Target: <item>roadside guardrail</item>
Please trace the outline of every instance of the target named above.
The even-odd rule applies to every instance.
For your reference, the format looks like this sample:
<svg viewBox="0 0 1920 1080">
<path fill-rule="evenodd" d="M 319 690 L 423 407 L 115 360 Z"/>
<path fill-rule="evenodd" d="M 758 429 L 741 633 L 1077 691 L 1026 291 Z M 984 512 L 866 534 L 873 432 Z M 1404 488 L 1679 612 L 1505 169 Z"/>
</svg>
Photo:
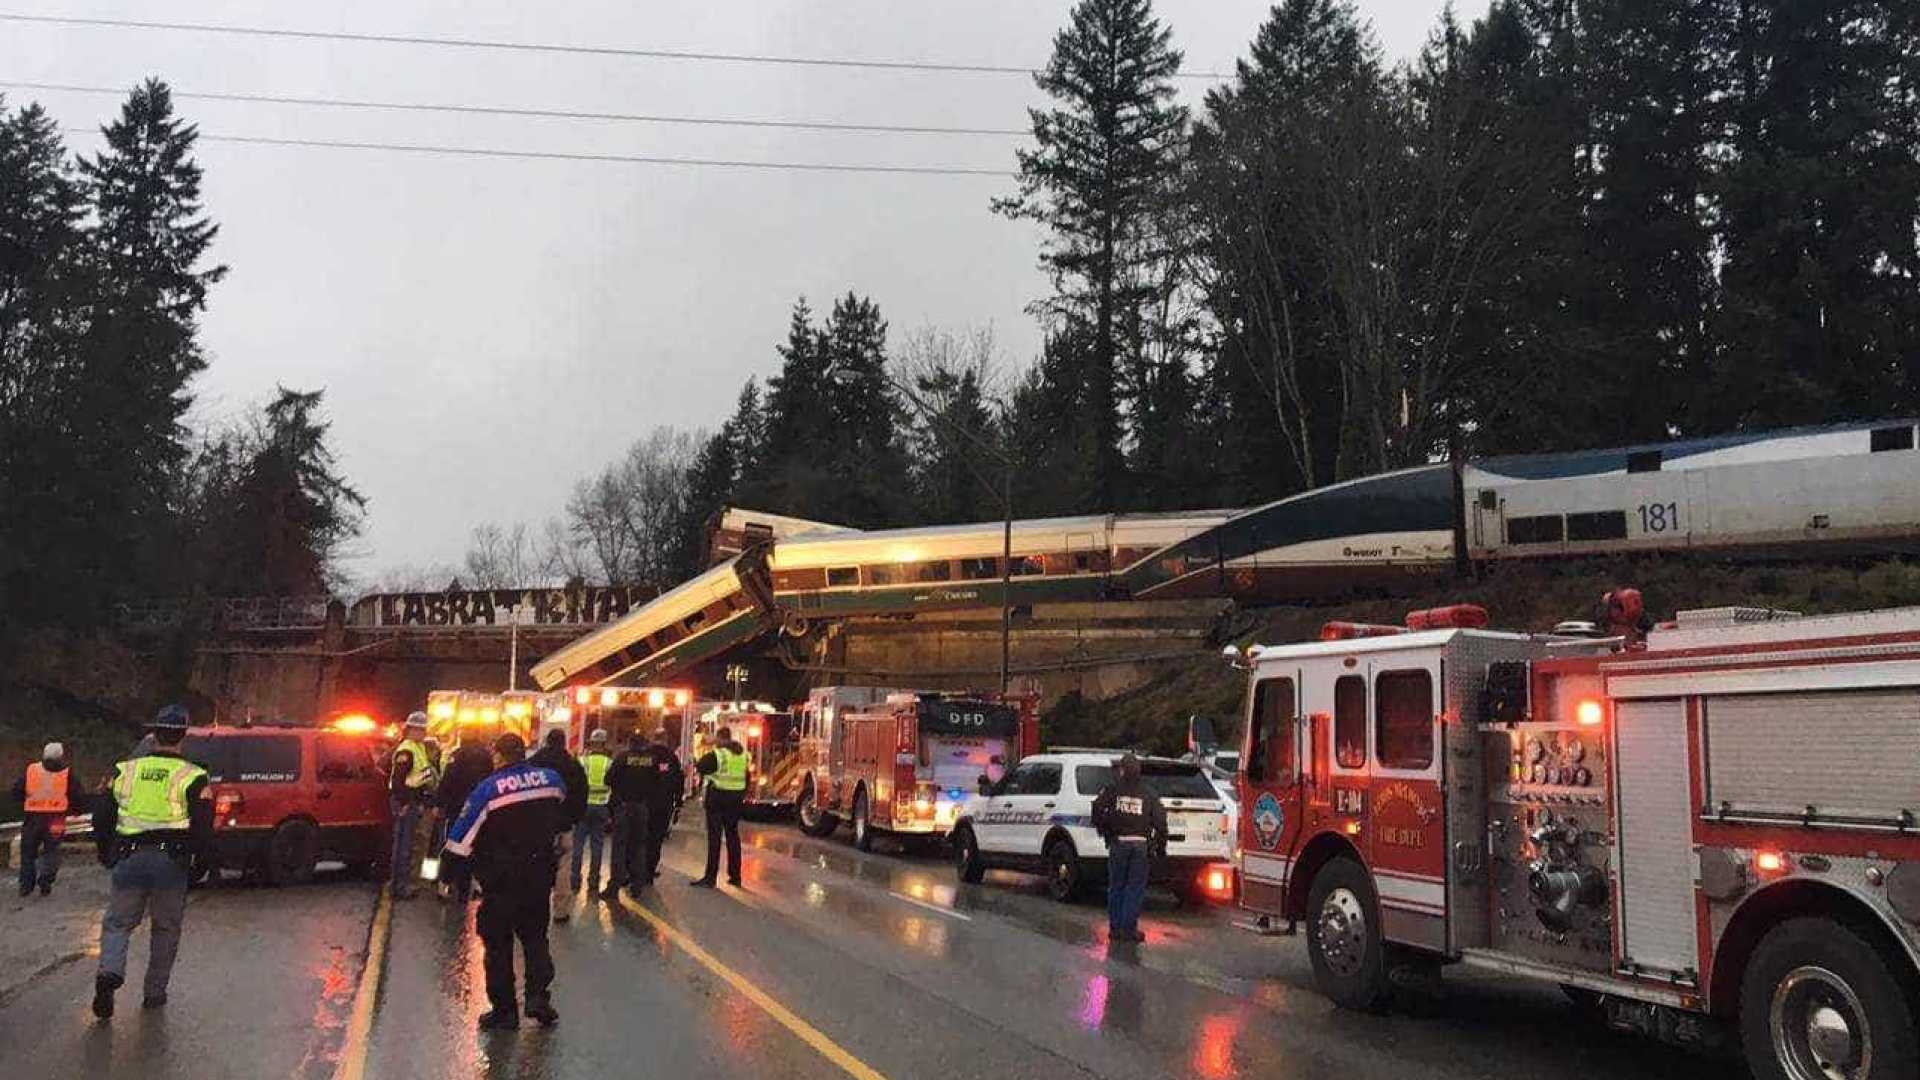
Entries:
<svg viewBox="0 0 1920 1080">
<path fill-rule="evenodd" d="M 18 857 L 19 834 L 23 823 L 17 822 L 0 823 L 0 868 L 9 868 L 15 865 Z M 91 838 L 92 823 L 90 814 L 67 816 L 63 843 L 79 837 Z"/>
</svg>

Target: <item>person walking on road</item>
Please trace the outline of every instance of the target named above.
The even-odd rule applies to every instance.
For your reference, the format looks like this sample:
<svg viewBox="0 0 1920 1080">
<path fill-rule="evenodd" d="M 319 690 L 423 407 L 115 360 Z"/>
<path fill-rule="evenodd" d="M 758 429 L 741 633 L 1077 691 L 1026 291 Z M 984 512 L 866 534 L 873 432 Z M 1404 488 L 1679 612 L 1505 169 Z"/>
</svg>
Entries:
<svg viewBox="0 0 1920 1080">
<path fill-rule="evenodd" d="M 436 776 L 422 739 L 427 725 L 426 713 L 415 711 L 406 718 L 402 740 L 393 752 L 390 763 L 389 784 L 393 838 L 390 865 L 391 895 L 397 899 L 405 900 L 413 897 L 419 847 L 418 839 L 424 810 L 430 805 Z"/>
<path fill-rule="evenodd" d="M 22 803 L 23 819 L 20 834 L 20 862 L 18 880 L 20 897 L 28 897 L 37 886 L 42 897 L 50 894 L 59 869 L 62 841 L 74 794 L 71 773 L 62 743 L 48 742 L 39 760 L 30 764 L 13 789 L 14 798 Z"/>
<path fill-rule="evenodd" d="M 515 995 L 514 942 L 517 938 L 524 956 L 525 1015 L 547 1027 L 560 1019 L 549 998 L 554 972 L 548 938 L 550 892 L 558 869 L 554 841 L 567 814 L 565 781 L 557 771 L 525 759 L 525 741 L 509 732 L 496 739 L 492 747 L 496 770 L 477 783 L 449 832 L 446 850 L 470 861 L 483 895 L 474 925 L 483 946 L 486 990 L 492 1008 L 477 1021 L 482 1029 L 517 1029 L 521 1012 Z"/>
<path fill-rule="evenodd" d="M 668 744 L 666 729 L 656 731 L 649 753 L 656 780 L 650 796 L 648 819 L 649 832 L 645 863 L 647 883 L 657 880 L 659 862 L 677 810 L 684 795 L 685 777 L 677 752 Z"/>
<path fill-rule="evenodd" d="M 92 1012 L 103 1020 L 114 1015 L 114 994 L 124 983 L 131 936 L 144 917 L 151 917 L 151 943 L 144 984 L 143 1008 L 153 1009 L 166 1005 L 171 972 L 179 945 L 193 861 L 212 847 L 213 815 L 206 771 L 179 754 L 190 721 L 187 711 L 176 704 L 161 709 L 148 729 L 154 737 L 153 752 L 118 763 L 108 792 L 95 809 L 93 827 L 101 864 L 111 868 L 111 894 L 103 919 Z"/>
<path fill-rule="evenodd" d="M 449 824 L 457 817 L 467 798 L 479 781 L 493 770 L 492 750 L 477 739 L 465 738 L 455 748 L 436 790 L 436 806 L 440 814 Z M 448 898 L 462 905 L 470 900 L 472 878 L 468 861 L 462 857 L 443 857 L 440 876 Z"/>
<path fill-rule="evenodd" d="M 738 826 L 748 782 L 748 759 L 743 747 L 732 739 L 730 728 L 721 726 L 716 732 L 716 744 L 697 761 L 696 769 L 707 780 L 705 796 L 707 837 L 707 855 L 704 875 L 690 883 L 696 887 L 712 887 L 716 885 L 722 842 L 726 848 L 728 881 L 735 887 L 741 887 L 741 847 Z"/>
<path fill-rule="evenodd" d="M 1129 752 L 1118 761 L 1116 775 L 1095 798 L 1092 813 L 1093 823 L 1108 845 L 1108 912 L 1110 941 L 1145 941 L 1138 927 L 1153 854 L 1164 848 L 1167 837 L 1166 815 L 1158 797 L 1142 780 L 1139 758 Z"/>
<path fill-rule="evenodd" d="M 588 794 L 588 782 L 583 767 L 566 748 L 566 732 L 557 728 L 547 732 L 543 739 L 543 747 L 528 759 L 530 764 L 551 768 L 562 777 L 566 790 L 563 815 L 554 838 L 555 867 L 565 866 L 568 861 L 572 832 L 584 816 Z M 562 883 L 571 879 L 564 879 L 556 872 L 552 882 L 551 904 L 553 922 L 570 921 L 574 889 L 564 888 Z"/>
<path fill-rule="evenodd" d="M 650 811 L 655 799 L 652 788 L 657 781 L 650 748 L 644 735 L 637 730 L 630 734 L 627 747 L 612 766 L 609 776 L 611 818 L 613 825 L 613 856 L 609 882 L 601 897 L 615 900 L 623 887 L 636 897 L 645 883 L 647 841 L 651 835 Z"/>
<path fill-rule="evenodd" d="M 599 892 L 606 836 L 610 821 L 611 790 L 608 777 L 615 762 L 607 751 L 609 739 L 606 730 L 597 728 L 589 734 L 587 752 L 579 760 L 586 779 L 586 805 L 581 819 L 573 831 L 570 882 L 573 891 L 577 893 L 582 887 L 583 861 L 590 847 L 591 855 L 585 886 L 590 895 Z"/>
</svg>

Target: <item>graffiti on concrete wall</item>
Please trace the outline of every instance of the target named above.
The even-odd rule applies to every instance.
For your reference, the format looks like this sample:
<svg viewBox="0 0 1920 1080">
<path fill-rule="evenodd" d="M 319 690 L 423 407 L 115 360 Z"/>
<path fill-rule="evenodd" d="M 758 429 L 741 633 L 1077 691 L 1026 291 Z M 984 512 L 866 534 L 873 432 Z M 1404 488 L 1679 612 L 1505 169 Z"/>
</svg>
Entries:
<svg viewBox="0 0 1920 1080">
<path fill-rule="evenodd" d="M 377 594 L 362 598 L 354 605 L 348 620 L 350 626 L 376 628 L 503 627 L 513 624 L 540 626 L 592 625 L 609 622 L 625 616 L 634 607 L 658 595 L 656 590 L 638 585 L 563 589 L 454 590 L 435 592 Z"/>
</svg>

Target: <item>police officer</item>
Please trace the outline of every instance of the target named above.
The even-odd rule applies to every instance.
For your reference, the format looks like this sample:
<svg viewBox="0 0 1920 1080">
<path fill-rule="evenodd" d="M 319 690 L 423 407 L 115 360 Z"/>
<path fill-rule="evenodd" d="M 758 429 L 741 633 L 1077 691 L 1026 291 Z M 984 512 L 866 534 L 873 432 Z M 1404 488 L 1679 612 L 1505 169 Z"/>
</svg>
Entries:
<svg viewBox="0 0 1920 1080">
<path fill-rule="evenodd" d="M 391 892 L 395 899 L 411 899 L 414 894 L 413 881 L 415 875 L 418 836 L 423 812 L 430 802 L 436 778 L 434 768 L 423 742 L 427 721 L 426 713 L 415 711 L 406 718 L 402 740 L 393 752 L 390 763 L 389 788 L 393 834 L 390 866 Z"/>
<path fill-rule="evenodd" d="M 587 804 L 588 786 L 584 769 L 566 748 L 566 733 L 563 729 L 555 728 L 546 732 L 541 749 L 528 758 L 528 763 L 550 768 L 560 775 L 566 789 L 564 808 L 554 840 L 556 868 L 566 862 L 573 830 L 584 816 Z M 573 892 L 561 889 L 562 878 L 556 873 L 552 880 L 552 915 L 555 922 L 570 921 Z"/>
<path fill-rule="evenodd" d="M 495 771 L 477 783 L 449 832 L 446 851 L 469 860 L 483 894 L 474 925 L 483 945 L 486 990 L 492 1009 L 478 1019 L 481 1029 L 517 1029 L 520 1013 L 516 999 L 513 942 L 518 939 L 525 959 L 525 1015 L 547 1027 L 559 1019 L 548 994 L 554 974 L 548 939 L 550 891 L 558 868 L 553 839 L 565 820 L 565 782 L 557 770 L 525 760 L 525 742 L 515 733 L 500 735 L 493 744 Z"/>
<path fill-rule="evenodd" d="M 1109 941 L 1144 941 L 1138 927 L 1153 854 L 1166 845 L 1168 820 L 1157 794 L 1143 782 L 1139 759 L 1130 752 L 1117 761 L 1116 775 L 1096 797 L 1092 810 L 1093 823 L 1108 845 Z"/>
<path fill-rule="evenodd" d="M 667 731 L 663 728 L 656 731 L 649 753 L 657 782 L 652 791 L 649 806 L 649 841 L 646 856 L 647 880 L 650 884 L 657 879 L 659 861 L 678 807 L 684 795 L 684 772 L 676 751 L 669 745 Z"/>
<path fill-rule="evenodd" d="M 72 774 L 61 742 L 48 742 L 39 760 L 28 765 L 21 780 L 14 785 L 14 798 L 22 803 L 23 817 L 20 839 L 19 893 L 23 897 L 30 895 L 36 886 L 42 896 L 49 896 L 59 868 L 61 843 L 73 795 Z"/>
<path fill-rule="evenodd" d="M 586 779 L 586 808 L 581 820 L 574 828 L 570 878 L 572 890 L 577 893 L 581 889 L 583 861 L 589 845 L 592 851 L 586 888 L 593 893 L 599 892 L 606 832 L 610 823 L 611 790 L 608 777 L 614 762 L 608 751 L 609 736 L 605 730 L 596 728 L 589 735 L 587 753 L 581 757 L 580 763 Z"/>
<path fill-rule="evenodd" d="M 166 1005 L 170 974 L 178 948 L 193 859 L 211 847 L 213 819 L 206 772 L 179 754 L 190 721 L 186 709 L 174 704 L 161 709 L 148 729 L 155 740 L 152 752 L 118 763 L 106 797 L 100 801 L 93 823 L 100 861 L 112 869 L 110 899 L 103 918 L 93 1011 L 102 1020 L 114 1015 L 114 994 L 124 982 L 130 938 L 144 916 L 151 916 L 151 947 L 145 976 L 143 1008 L 157 1008 Z"/>
<path fill-rule="evenodd" d="M 634 896 L 645 885 L 646 857 L 645 850 L 651 833 L 650 810 L 656 799 L 653 791 L 657 775 L 646 737 L 636 729 L 630 734 L 627 747 L 614 763 L 609 774 L 611 819 L 613 823 L 613 856 L 609 884 L 600 895 L 604 899 L 615 899 L 623 886 Z"/>
<path fill-rule="evenodd" d="M 719 727 L 713 748 L 700 758 L 695 768 L 708 780 L 705 798 L 707 834 L 707 855 L 704 875 L 690 883 L 696 887 L 715 887 L 719 867 L 721 844 L 725 841 L 729 884 L 738 888 L 741 884 L 741 848 L 738 825 L 748 781 L 748 760 L 743 747 L 732 739 L 730 727 Z"/>
</svg>

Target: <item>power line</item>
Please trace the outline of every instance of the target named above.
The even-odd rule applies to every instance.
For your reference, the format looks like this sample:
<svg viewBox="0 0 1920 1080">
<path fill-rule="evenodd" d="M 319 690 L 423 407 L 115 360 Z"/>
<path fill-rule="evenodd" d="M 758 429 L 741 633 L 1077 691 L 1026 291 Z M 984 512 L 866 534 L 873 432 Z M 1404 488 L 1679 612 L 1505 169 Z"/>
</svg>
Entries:
<svg viewBox="0 0 1920 1080">
<path fill-rule="evenodd" d="M 998 65 L 784 56 L 503 41 L 446 37 L 284 29 L 213 24 L 36 15 L 0 12 L 0 21 L 57 25 L 191 32 L 290 39 L 317 40 L 653 59 L 878 70 L 1027 76 L 1034 73 L 1030 68 Z M 1176 72 L 1172 77 L 1220 81 L 1230 77 L 1224 73 L 1204 71 Z"/>
<path fill-rule="evenodd" d="M 547 151 L 532 151 L 433 145 L 210 134 L 199 131 L 197 139 L 211 142 L 291 147 L 383 151 L 467 157 L 728 168 L 770 171 L 993 177 L 1006 178 L 1014 175 L 1006 170 L 952 166 L 924 166 L 763 161 Z M 71 127 L 64 129 L 70 134 L 99 134 L 95 129 Z"/>
<path fill-rule="evenodd" d="M 414 103 L 219 92 L 188 92 L 173 90 L 173 96 L 183 99 L 370 110 L 380 110 L 603 121 L 886 134 L 937 135 L 1019 136 L 1029 134 L 1024 130 L 913 125 L 870 124 L 829 121 L 799 121 L 741 118 L 723 118 L 447 104 Z M 0 86 L 31 90 L 124 96 L 127 88 L 0 80 Z"/>
</svg>

